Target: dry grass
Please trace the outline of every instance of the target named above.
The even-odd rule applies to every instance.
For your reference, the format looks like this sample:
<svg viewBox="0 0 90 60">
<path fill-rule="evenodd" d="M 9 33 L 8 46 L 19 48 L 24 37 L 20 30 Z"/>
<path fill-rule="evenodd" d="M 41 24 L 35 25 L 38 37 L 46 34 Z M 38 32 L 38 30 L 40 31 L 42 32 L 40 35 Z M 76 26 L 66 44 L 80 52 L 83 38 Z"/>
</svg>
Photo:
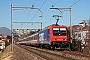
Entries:
<svg viewBox="0 0 90 60">
<path fill-rule="evenodd" d="M 12 55 L 11 50 L 11 45 L 10 45 L 5 48 L 7 49 L 3 49 L 5 50 L 1 53 L 1 60 L 11 60 Z"/>
</svg>

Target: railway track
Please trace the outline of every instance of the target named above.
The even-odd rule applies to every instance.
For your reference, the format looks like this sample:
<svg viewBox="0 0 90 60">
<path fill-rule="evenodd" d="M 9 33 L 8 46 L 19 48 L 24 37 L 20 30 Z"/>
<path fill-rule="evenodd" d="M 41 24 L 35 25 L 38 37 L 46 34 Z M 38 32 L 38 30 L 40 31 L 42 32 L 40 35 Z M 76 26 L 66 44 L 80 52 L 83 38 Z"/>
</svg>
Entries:
<svg viewBox="0 0 90 60">
<path fill-rule="evenodd" d="M 88 54 L 86 54 L 81 52 L 73 51 L 64 51 L 64 53 L 72 55 L 75 55 L 80 57 L 81 55 L 82 58 L 87 57 L 85 58 L 90 58 L 90 55 Z"/>
<path fill-rule="evenodd" d="M 67 57 L 66 57 L 62 55 L 55 54 L 48 51 L 46 51 L 43 49 L 33 47 L 27 46 L 21 45 L 23 46 L 19 45 L 18 46 L 22 48 L 35 54 L 45 59 L 46 60 L 64 60 L 62 59 L 67 60 L 75 60 L 75 59 Z"/>
<path fill-rule="evenodd" d="M 30 47 L 30 50 L 31 48 L 33 52 L 34 50 L 35 54 L 36 54 L 43 58 L 45 58 L 47 60 L 54 60 L 57 59 L 55 60 L 63 59 L 70 60 L 74 60 L 72 58 L 66 57 L 62 55 L 58 55 L 47 51 L 42 50 L 44 49 L 39 49 Z"/>
<path fill-rule="evenodd" d="M 42 49 L 34 47 L 27 46 L 21 45 L 17 45 L 22 48 L 35 54 L 47 60 L 64 60 L 62 59 L 67 60 L 89 60 L 89 56 L 83 56 L 79 54 L 78 56 L 76 53 L 72 53 L 71 55 L 71 52 L 67 52 L 57 51 L 53 51 L 45 49 Z"/>
</svg>

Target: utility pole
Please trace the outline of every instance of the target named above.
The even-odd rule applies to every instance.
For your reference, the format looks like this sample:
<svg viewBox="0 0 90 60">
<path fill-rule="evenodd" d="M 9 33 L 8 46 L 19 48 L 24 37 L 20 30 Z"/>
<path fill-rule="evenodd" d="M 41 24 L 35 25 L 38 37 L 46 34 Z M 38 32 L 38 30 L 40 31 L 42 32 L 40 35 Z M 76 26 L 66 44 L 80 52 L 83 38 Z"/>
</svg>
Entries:
<svg viewBox="0 0 90 60">
<path fill-rule="evenodd" d="M 12 42 L 11 47 L 11 52 L 13 52 L 13 8 L 12 10 L 13 4 L 11 4 L 11 32 L 12 40 L 11 38 Z"/>
<path fill-rule="evenodd" d="M 73 39 L 72 32 L 72 7 L 70 5 L 70 35 L 71 39 L 70 37 L 71 44 L 72 42 L 72 37 Z"/>
<path fill-rule="evenodd" d="M 52 9 L 59 10 L 60 12 L 61 14 L 63 9 L 65 11 L 70 11 L 70 41 L 72 44 L 72 6 L 69 7 L 71 8 L 49 8 Z"/>
<path fill-rule="evenodd" d="M 42 18 L 42 14 L 43 15 L 41 10 L 38 8 L 34 8 L 33 6 L 31 7 L 14 7 L 12 3 L 11 5 L 11 30 L 12 34 L 11 32 L 12 37 L 12 41 L 11 50 L 13 53 L 13 22 L 14 24 L 13 19 L 13 14 L 14 16 L 13 11 L 16 10 L 29 10 L 33 9 L 34 10 L 38 10 L 41 14 L 40 18 L 41 16 Z"/>
</svg>

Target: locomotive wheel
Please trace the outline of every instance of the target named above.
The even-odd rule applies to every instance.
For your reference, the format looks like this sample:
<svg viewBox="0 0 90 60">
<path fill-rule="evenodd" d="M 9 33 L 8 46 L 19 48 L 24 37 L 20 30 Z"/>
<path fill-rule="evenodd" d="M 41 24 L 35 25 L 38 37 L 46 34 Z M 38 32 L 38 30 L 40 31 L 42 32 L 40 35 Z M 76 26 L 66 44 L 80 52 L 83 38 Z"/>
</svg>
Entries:
<svg viewBox="0 0 90 60">
<path fill-rule="evenodd" d="M 43 48 L 43 45 L 41 44 L 40 43 L 40 48 L 44 49 Z"/>
<path fill-rule="evenodd" d="M 46 45 L 46 48 L 49 49 L 51 48 L 50 45 Z"/>
<path fill-rule="evenodd" d="M 54 52 L 55 48 L 54 46 L 50 46 L 51 50 L 53 50 Z"/>
<path fill-rule="evenodd" d="M 55 50 L 55 46 L 53 46 L 52 50 L 53 48 L 53 52 Z"/>
</svg>

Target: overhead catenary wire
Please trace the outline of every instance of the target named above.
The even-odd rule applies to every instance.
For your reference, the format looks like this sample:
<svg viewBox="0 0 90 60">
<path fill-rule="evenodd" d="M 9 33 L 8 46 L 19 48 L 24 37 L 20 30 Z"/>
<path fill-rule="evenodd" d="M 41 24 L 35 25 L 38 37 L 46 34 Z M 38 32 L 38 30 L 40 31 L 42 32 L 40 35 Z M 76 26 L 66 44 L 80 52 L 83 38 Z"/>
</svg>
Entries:
<svg viewBox="0 0 90 60">
<path fill-rule="evenodd" d="M 29 16 L 31 11 L 30 10 L 27 16 L 26 20 L 28 20 Z M 37 1 L 38 0 L 35 0 L 33 4 L 32 5 L 33 8 L 34 6 Z M 27 22 L 27 24 L 24 28 L 29 24 Z"/>
<path fill-rule="evenodd" d="M 50 18 L 49 20 L 43 23 L 44 24 L 45 24 L 53 19 L 54 18 Z"/>
<path fill-rule="evenodd" d="M 53 4 L 56 5 L 58 3 L 60 3 L 58 2 L 62 0 L 59 0 L 55 3 Z"/>
<path fill-rule="evenodd" d="M 30 14 L 30 10 L 27 16 L 26 20 L 28 20 Z M 33 4 L 31 5 L 33 5 L 32 8 L 34 6 L 37 1 L 38 0 L 35 0 Z"/>
<path fill-rule="evenodd" d="M 77 0 L 79 1 L 73 2 L 75 3 L 71 5 L 71 7 L 80 2 L 82 0 Z"/>
<path fill-rule="evenodd" d="M 37 12 L 30 21 L 32 21 L 38 13 L 40 11 L 37 11 Z M 45 0 L 40 8 L 41 9 L 47 1 L 48 0 Z"/>
<path fill-rule="evenodd" d="M 52 5 L 54 6 L 55 5 L 60 1 L 62 0 L 59 0 Z M 43 14 L 44 18 L 50 10 L 48 10 L 44 16 Z M 49 21 L 53 19 L 53 18 L 49 20 L 48 20 L 44 23 L 42 24 L 45 24 Z"/>
<path fill-rule="evenodd" d="M 35 15 L 32 17 L 30 21 L 32 21 L 38 13 L 40 11 L 37 11 Z M 47 1 L 48 0 L 45 0 L 41 6 L 40 9 L 42 8 Z M 29 23 L 24 27 L 25 28 Z"/>
<path fill-rule="evenodd" d="M 45 17 L 48 13 L 50 10 L 48 8 L 47 12 L 43 15 Z M 41 21 L 43 19 L 42 17 Z"/>
<path fill-rule="evenodd" d="M 73 6 L 82 0 L 78 0 L 77 2 L 73 2 L 75 3 L 70 6 Z M 59 0 L 52 5 L 54 8 L 54 4 L 55 5 L 60 1 L 62 0 Z M 49 21 L 45 22 L 44 24 L 48 22 Z M 64 11 L 63 10 L 63 12 L 64 12 Z M 50 20 L 51 20 L 51 19 L 50 18 Z"/>
<path fill-rule="evenodd" d="M 79 1 L 79 4 L 84 3 L 89 0 L 82 0 L 82 2 Z"/>
<path fill-rule="evenodd" d="M 12 4 L 12 0 L 10 0 L 11 5 Z"/>
<path fill-rule="evenodd" d="M 47 23 L 53 19 L 54 18 L 50 18 L 50 19 L 43 23 L 43 25 Z M 58 13 L 57 15 L 59 15 Z M 64 11 L 63 10 L 63 12 L 64 12 Z"/>
<path fill-rule="evenodd" d="M 32 21 L 38 13 L 40 11 L 36 12 L 36 14 L 32 17 L 30 21 Z M 75 3 L 70 6 L 73 6 L 82 0 L 77 0 L 79 1 L 73 2 Z M 45 0 L 40 8 L 41 9 L 46 2 L 48 0 Z M 58 0 L 55 4 L 54 2 L 54 5 L 58 3 L 58 2 L 62 0 Z M 37 0 L 35 0 L 33 4 L 35 4 Z M 45 16 L 47 14 L 46 12 Z M 26 25 L 27 26 L 29 23 Z M 29 15 L 29 14 L 28 13 L 28 15 Z"/>
<path fill-rule="evenodd" d="M 37 1 L 38 0 L 36 0 L 35 0 L 33 4 L 34 6 Z"/>
<path fill-rule="evenodd" d="M 70 6 L 73 6 L 82 0 L 78 0 L 77 2 L 73 2 L 75 3 Z M 38 11 L 30 21 L 32 21 L 35 17 L 39 11 Z M 47 0 L 45 0 L 40 8 L 41 9 L 42 8 L 44 4 Z M 37 0 L 35 0 L 35 2 L 33 4 L 34 6 Z M 51 20 L 53 19 L 51 19 L 45 22 L 46 23 Z M 57 1 L 55 4 L 57 4 L 59 2 Z M 9 1 L 12 3 L 12 0 Z M 47 14 L 46 12 L 45 16 Z M 27 26 L 29 24 L 28 22 Z M 29 18 L 29 13 L 28 16 Z M 84 0 L 86 1 L 88 0 Z M 61 0 L 59 0 L 59 1 L 60 1 Z M 27 17 L 27 19 L 28 19 L 28 18 Z"/>
<path fill-rule="evenodd" d="M 79 3 L 81 0 L 76 1 L 78 2 L 73 2 L 75 3 L 71 5 L 71 7 L 78 3 L 81 4 Z M 81 3 L 88 1 L 86 0 L 82 2 Z M 72 23 L 73 25 L 73 22 Z"/>
</svg>

